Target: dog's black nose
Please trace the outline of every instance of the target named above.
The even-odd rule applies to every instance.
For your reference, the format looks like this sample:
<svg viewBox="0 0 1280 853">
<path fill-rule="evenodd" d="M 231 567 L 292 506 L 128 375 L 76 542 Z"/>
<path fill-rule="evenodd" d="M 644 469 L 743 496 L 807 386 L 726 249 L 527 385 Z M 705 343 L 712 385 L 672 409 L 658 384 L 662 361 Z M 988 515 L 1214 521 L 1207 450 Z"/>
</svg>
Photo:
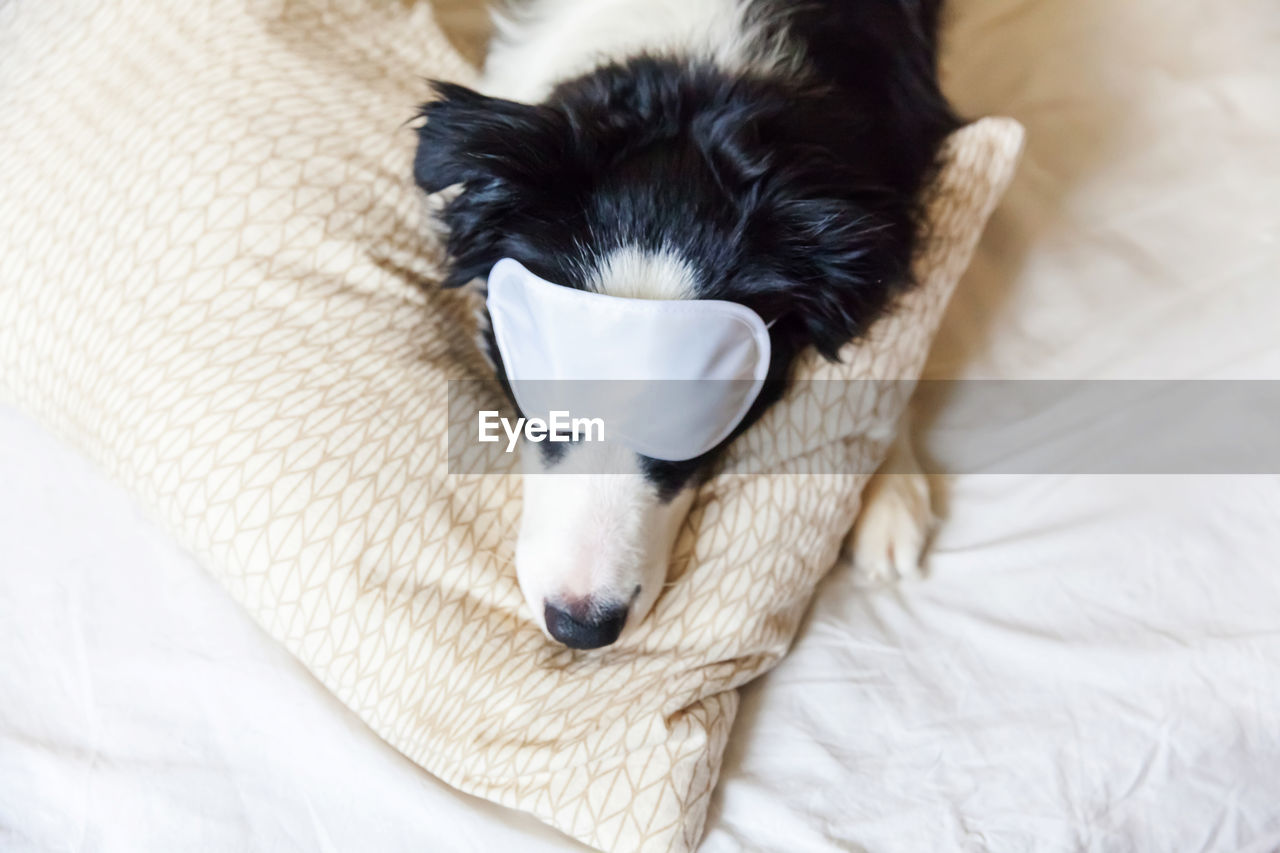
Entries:
<svg viewBox="0 0 1280 853">
<path fill-rule="evenodd" d="M 620 634 L 627 618 L 628 606 L 624 604 L 603 608 L 578 605 L 563 607 L 546 602 L 544 613 L 547 630 L 558 641 L 569 648 L 578 649 L 592 649 L 607 646 L 616 641 Z"/>
</svg>

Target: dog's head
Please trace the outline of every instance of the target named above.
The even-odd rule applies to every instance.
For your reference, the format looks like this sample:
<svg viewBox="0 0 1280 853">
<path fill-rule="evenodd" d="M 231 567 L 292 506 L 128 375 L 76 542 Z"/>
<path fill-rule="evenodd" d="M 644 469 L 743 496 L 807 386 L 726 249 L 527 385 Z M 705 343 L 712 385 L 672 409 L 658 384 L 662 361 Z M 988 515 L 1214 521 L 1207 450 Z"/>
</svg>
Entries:
<svg viewBox="0 0 1280 853">
<path fill-rule="evenodd" d="M 734 79 L 712 69 L 647 59 L 605 68 L 559 87 L 544 104 L 528 105 L 487 97 L 457 85 L 437 84 L 438 99 L 425 106 L 415 167 L 417 183 L 430 194 L 454 187 L 442 211 L 450 255 L 446 287 L 486 278 L 496 262 L 508 256 L 557 285 L 634 298 L 727 300 L 747 306 L 768 322 L 772 356 L 764 389 L 736 430 L 719 446 L 690 461 L 664 462 L 609 445 L 545 444 L 525 454 L 524 508 L 516 555 L 519 582 L 536 620 L 558 641 L 579 649 L 608 645 L 651 610 L 663 586 L 673 543 L 692 504 L 693 488 L 707 475 L 720 450 L 779 398 L 795 355 L 811 345 L 830 358 L 868 326 L 907 274 L 913 231 L 913 196 L 921 172 L 931 152 L 895 150 L 827 91 L 785 81 Z M 490 333 L 489 354 L 504 385 L 507 369 Z"/>
</svg>

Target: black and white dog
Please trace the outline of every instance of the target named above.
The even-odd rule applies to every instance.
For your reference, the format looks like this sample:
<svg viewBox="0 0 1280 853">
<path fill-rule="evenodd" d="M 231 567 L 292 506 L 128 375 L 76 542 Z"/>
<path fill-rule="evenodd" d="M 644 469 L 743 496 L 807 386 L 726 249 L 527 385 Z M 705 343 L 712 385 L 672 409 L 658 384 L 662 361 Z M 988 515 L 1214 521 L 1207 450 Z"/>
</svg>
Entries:
<svg viewBox="0 0 1280 853">
<path fill-rule="evenodd" d="M 741 303 L 769 323 L 771 358 L 766 385 L 734 435 L 747 427 L 780 396 L 794 357 L 810 345 L 829 358 L 865 331 L 909 276 L 919 195 L 943 138 L 958 125 L 936 82 L 935 35 L 941 0 L 524 0 L 497 17 L 498 32 L 488 58 L 480 93 L 449 83 L 436 84 L 438 98 L 425 106 L 415 167 L 418 185 L 441 196 L 449 259 L 446 287 L 485 279 L 499 259 L 514 258 L 540 277 L 566 287 L 644 299 L 716 299 Z M 673 542 L 718 448 L 688 462 L 664 462 L 607 446 L 580 444 L 555 453 L 525 452 L 524 507 L 516 554 L 519 583 L 537 621 L 555 639 L 576 649 L 606 646 L 648 614 L 663 586 Z M 861 571 L 889 578 L 917 570 L 930 518 L 927 485 L 902 439 L 895 449 L 894 470 L 918 473 L 878 477 L 869 487 L 855 535 L 854 560 Z M 489 353 L 501 379 L 506 368 L 490 334 Z M 631 475 L 600 475 L 624 465 Z"/>
</svg>

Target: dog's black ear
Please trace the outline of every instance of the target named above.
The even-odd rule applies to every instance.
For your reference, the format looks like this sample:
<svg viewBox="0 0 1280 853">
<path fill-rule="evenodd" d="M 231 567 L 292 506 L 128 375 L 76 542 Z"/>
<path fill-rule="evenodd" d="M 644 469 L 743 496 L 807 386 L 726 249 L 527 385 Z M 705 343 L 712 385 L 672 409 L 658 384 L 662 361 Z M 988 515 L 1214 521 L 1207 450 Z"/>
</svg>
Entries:
<svg viewBox="0 0 1280 853">
<path fill-rule="evenodd" d="M 547 206 L 574 184 L 569 172 L 576 160 L 572 155 L 573 137 L 566 115 L 551 106 L 524 104 L 485 96 L 457 84 L 435 83 L 437 98 L 424 106 L 414 167 L 416 183 L 429 194 L 460 184 L 462 190 L 446 200 L 440 217 L 447 230 L 447 264 L 441 286 L 456 287 L 487 274 L 492 265 L 510 252 L 511 226 L 531 205 Z"/>
<path fill-rule="evenodd" d="M 796 343 L 814 346 L 825 358 L 836 360 L 843 345 L 864 334 L 893 297 L 908 282 L 912 224 L 903 211 L 846 197 L 801 196 L 773 200 L 769 212 L 753 234 L 756 249 L 779 267 L 771 270 L 786 301 L 778 331 L 800 339 Z"/>
<path fill-rule="evenodd" d="M 420 115 L 425 121 L 418 130 L 419 140 L 414 169 L 417 184 L 427 192 L 434 193 L 456 184 L 510 184 L 527 187 L 554 183 L 556 172 L 566 160 L 565 153 L 569 140 L 563 116 L 553 109 L 484 96 L 459 84 L 435 82 L 433 87 L 438 97 L 421 108 Z"/>
</svg>

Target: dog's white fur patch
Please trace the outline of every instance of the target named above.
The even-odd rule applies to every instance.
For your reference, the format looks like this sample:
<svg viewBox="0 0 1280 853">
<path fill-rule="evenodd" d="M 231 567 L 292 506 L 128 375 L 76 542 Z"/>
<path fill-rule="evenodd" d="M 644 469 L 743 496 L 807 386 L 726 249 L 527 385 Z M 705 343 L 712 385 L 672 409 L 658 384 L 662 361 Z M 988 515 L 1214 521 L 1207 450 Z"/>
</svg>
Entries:
<svg viewBox="0 0 1280 853">
<path fill-rule="evenodd" d="M 731 72 L 788 71 L 798 68 L 799 56 L 781 33 L 768 34 L 762 22 L 750 19 L 746 0 L 540 0 L 515 10 L 494 11 L 495 37 L 485 64 L 482 88 L 486 94 L 529 103 L 542 101 L 557 83 L 580 75 L 602 64 L 637 54 L 699 58 Z"/>
<path fill-rule="evenodd" d="M 666 251 L 655 253 L 642 250 L 636 247 L 624 247 L 609 254 L 594 272 L 589 282 L 590 288 L 597 292 L 620 297 L 671 300 L 692 298 L 695 294 L 695 280 L 692 268 L 674 252 Z"/>
</svg>

